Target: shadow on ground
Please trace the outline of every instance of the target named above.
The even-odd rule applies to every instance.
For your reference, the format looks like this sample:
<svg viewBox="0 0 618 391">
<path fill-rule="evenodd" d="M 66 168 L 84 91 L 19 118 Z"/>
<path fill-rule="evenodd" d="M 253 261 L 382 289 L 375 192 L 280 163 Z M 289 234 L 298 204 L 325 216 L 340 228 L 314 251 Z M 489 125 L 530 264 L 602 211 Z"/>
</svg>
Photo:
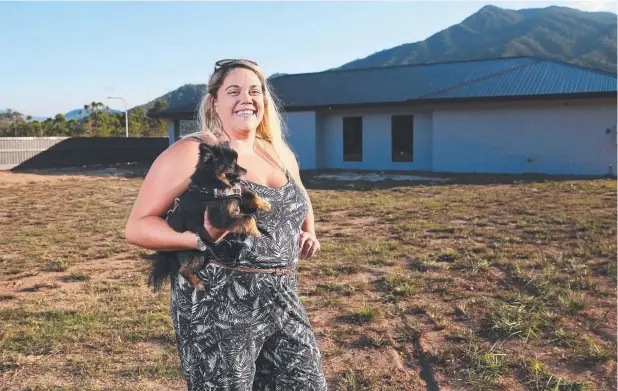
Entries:
<svg viewBox="0 0 618 391">
<path fill-rule="evenodd" d="M 308 189 L 323 190 L 358 190 L 387 189 L 399 187 L 422 186 L 482 185 L 536 183 L 569 181 L 586 180 L 616 180 L 616 176 L 605 176 L 601 175 L 593 176 L 530 174 L 495 174 L 473 173 L 441 173 L 421 171 L 402 171 L 385 173 L 378 171 L 308 171 L 302 173 L 303 183 Z M 375 177 L 381 175 L 388 177 L 400 177 L 401 179 L 368 180 L 354 179 L 354 174 L 361 178 L 366 175 Z M 323 176 L 329 177 L 338 173 L 344 177 L 349 174 L 350 180 L 340 180 L 322 179 Z M 410 180 L 402 179 L 407 176 L 414 178 Z"/>
<path fill-rule="evenodd" d="M 151 164 L 137 163 L 118 163 L 114 164 L 101 164 L 82 166 L 77 166 L 53 168 L 39 169 L 15 168 L 7 171 L 11 173 L 22 174 L 30 174 L 48 176 L 76 176 L 103 177 L 116 176 L 130 178 L 144 178 L 150 168 Z"/>
<path fill-rule="evenodd" d="M 615 175 L 600 175 L 592 176 L 570 175 L 522 174 L 451 173 L 441 173 L 422 171 L 364 171 L 342 170 L 301 171 L 301 177 L 306 188 L 316 190 L 358 190 L 387 189 L 399 187 L 422 186 L 479 185 L 537 183 L 585 180 L 617 180 Z M 60 176 L 118 177 L 131 178 L 144 178 L 148 172 L 151 164 L 135 163 L 118 163 L 116 164 L 83 166 L 41 169 L 13 169 L 9 172 L 28 174 Z M 362 179 L 371 177 L 373 180 Z M 344 179 L 332 179 L 340 177 Z"/>
</svg>

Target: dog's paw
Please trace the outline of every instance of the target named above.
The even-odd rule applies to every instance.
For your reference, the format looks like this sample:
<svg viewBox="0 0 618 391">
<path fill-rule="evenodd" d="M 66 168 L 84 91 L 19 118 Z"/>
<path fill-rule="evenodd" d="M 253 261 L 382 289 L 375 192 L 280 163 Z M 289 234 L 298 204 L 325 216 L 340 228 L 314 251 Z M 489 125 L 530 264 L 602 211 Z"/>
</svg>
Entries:
<svg viewBox="0 0 618 391">
<path fill-rule="evenodd" d="M 256 200 L 256 204 L 259 209 L 266 211 L 270 211 L 271 209 L 271 204 L 267 201 L 259 198 L 257 199 Z"/>
</svg>

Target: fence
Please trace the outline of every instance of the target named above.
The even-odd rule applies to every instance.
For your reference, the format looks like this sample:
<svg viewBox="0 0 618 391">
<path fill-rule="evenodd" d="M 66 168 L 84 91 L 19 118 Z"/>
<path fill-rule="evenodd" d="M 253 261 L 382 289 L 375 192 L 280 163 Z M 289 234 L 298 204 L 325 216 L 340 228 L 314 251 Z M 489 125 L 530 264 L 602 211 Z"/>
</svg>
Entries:
<svg viewBox="0 0 618 391">
<path fill-rule="evenodd" d="M 79 166 L 101 164 L 130 163 L 152 163 L 159 154 L 169 146 L 168 137 L 55 137 L 0 137 L 0 170 L 47 168 Z"/>
</svg>

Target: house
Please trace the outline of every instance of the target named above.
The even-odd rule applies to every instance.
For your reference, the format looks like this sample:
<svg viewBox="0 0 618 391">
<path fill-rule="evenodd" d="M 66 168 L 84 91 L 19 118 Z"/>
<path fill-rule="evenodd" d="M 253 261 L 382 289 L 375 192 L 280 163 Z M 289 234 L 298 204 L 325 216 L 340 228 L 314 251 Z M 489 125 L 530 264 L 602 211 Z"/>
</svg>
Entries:
<svg viewBox="0 0 618 391">
<path fill-rule="evenodd" d="M 614 74 L 556 61 L 527 57 L 488 59 L 283 75 L 272 80 L 275 92 L 284 107 L 289 141 L 298 158 L 301 169 L 404 170 L 443 172 L 534 173 L 580 175 L 616 174 L 616 156 L 617 78 Z M 172 108 L 159 113 L 170 122 L 170 144 L 179 138 L 179 120 L 193 120 L 198 101 L 187 106 Z"/>
</svg>

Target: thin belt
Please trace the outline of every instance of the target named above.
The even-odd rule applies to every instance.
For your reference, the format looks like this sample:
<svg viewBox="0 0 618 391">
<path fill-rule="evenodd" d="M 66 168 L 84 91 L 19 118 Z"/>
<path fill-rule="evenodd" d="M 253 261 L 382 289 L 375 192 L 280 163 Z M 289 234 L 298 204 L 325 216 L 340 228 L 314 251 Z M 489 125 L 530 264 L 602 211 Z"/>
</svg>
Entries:
<svg viewBox="0 0 618 391">
<path fill-rule="evenodd" d="M 244 267 L 236 268 L 230 267 L 212 260 L 207 261 L 220 267 L 231 270 L 243 272 L 260 273 L 273 274 L 279 276 L 293 274 L 295 270 L 294 268 L 286 268 L 266 269 L 262 269 L 248 268 Z"/>
</svg>

